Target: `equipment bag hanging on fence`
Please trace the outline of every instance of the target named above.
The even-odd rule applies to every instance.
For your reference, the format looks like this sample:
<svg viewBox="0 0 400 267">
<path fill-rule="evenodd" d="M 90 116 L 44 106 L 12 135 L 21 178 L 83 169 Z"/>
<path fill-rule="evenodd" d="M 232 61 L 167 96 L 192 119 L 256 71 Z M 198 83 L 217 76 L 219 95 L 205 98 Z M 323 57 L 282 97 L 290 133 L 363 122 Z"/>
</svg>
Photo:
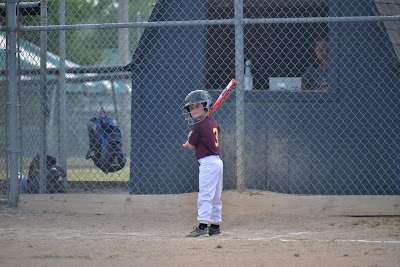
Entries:
<svg viewBox="0 0 400 267">
<path fill-rule="evenodd" d="M 119 171 L 126 165 L 126 156 L 122 148 L 122 134 L 114 119 L 106 116 L 105 110 L 101 107 L 101 111 L 100 116 L 90 119 L 87 124 L 89 139 L 89 150 L 86 156 L 86 159 L 92 159 L 95 165 L 96 166 L 106 173 Z"/>
</svg>

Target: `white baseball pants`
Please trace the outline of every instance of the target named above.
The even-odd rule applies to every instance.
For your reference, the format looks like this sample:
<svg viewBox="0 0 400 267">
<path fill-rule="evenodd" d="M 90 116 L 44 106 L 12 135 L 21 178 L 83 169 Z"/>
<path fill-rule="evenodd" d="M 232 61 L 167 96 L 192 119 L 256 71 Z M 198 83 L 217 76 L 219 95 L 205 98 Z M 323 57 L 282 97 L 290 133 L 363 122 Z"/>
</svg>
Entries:
<svg viewBox="0 0 400 267">
<path fill-rule="evenodd" d="M 208 223 L 215 224 L 220 224 L 222 221 L 222 206 L 221 197 L 223 186 L 223 163 L 219 156 L 215 155 L 211 155 L 198 160 L 200 164 L 199 169 L 199 183 L 198 206 L 198 222 L 208 224 Z"/>
</svg>

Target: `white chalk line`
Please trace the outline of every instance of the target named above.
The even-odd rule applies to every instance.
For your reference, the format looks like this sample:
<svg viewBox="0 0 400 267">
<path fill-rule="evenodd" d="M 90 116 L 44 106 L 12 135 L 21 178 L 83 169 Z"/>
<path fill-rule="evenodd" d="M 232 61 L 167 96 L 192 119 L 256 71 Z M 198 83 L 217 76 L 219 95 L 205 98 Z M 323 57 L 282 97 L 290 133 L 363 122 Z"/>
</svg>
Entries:
<svg viewBox="0 0 400 267">
<path fill-rule="evenodd" d="M 293 233 L 289 233 L 277 235 L 269 237 L 263 237 L 247 238 L 246 240 L 254 241 L 263 240 L 269 240 L 280 239 L 278 238 L 284 237 L 288 235 L 297 235 L 308 234 L 308 232 L 295 232 Z"/>
<path fill-rule="evenodd" d="M 293 236 L 310 235 L 318 233 L 316 232 L 297 232 L 282 234 L 266 237 L 254 237 L 250 238 L 242 237 L 235 236 L 229 237 L 229 232 L 221 236 L 205 238 L 189 238 L 185 237 L 179 238 L 170 238 L 165 235 L 161 236 L 156 234 L 148 234 L 141 232 L 99 232 L 86 232 L 84 233 L 74 233 L 67 235 L 62 236 L 58 236 L 57 239 L 65 239 L 78 238 L 84 236 L 97 236 L 106 235 L 138 237 L 158 237 L 161 239 L 166 241 L 171 240 L 187 240 L 194 239 L 207 241 L 205 240 L 216 238 L 219 240 L 236 240 L 259 241 L 270 241 L 275 240 L 283 242 L 302 242 L 306 241 L 325 242 L 337 242 L 360 243 L 379 243 L 400 244 L 400 240 L 377 240 L 355 239 L 315 239 L 311 238 L 303 239 L 289 239 L 284 237 Z M 18 231 L 23 229 L 9 228 L 0 228 L 0 231 Z M 319 231 L 318 234 L 322 234 Z"/>
<path fill-rule="evenodd" d="M 400 241 L 394 240 L 356 240 L 348 239 L 350 240 L 334 239 L 325 239 L 327 240 L 319 239 L 306 239 L 310 241 L 323 242 L 348 242 L 369 243 L 389 243 L 400 244 Z M 281 239 L 278 241 L 287 242 L 294 242 L 305 241 L 303 240 L 293 240 L 285 239 Z"/>
<path fill-rule="evenodd" d="M 289 235 L 296 235 L 315 234 L 311 232 L 293 232 L 295 233 L 290 233 L 277 235 L 269 237 L 265 237 L 245 238 L 222 238 L 222 240 L 231 240 L 235 239 L 238 240 L 238 239 L 251 241 L 268 241 L 277 240 L 283 242 L 302 242 L 306 241 L 325 242 L 347 242 L 352 243 L 350 242 L 359 243 L 385 243 L 400 244 L 400 240 L 375 240 L 353 239 L 314 239 L 310 238 L 304 239 L 298 240 L 300 239 L 285 239 L 282 237 L 286 237 Z"/>
<path fill-rule="evenodd" d="M 153 237 L 158 235 L 154 234 L 136 233 L 107 233 L 95 232 L 89 233 L 88 232 L 84 233 L 66 236 L 58 236 L 57 239 L 66 239 L 75 238 L 81 236 L 88 236 L 97 237 L 107 235 L 113 236 L 111 235 L 118 236 L 129 236 L 133 237 L 134 236 L 138 237 L 153 236 Z"/>
</svg>

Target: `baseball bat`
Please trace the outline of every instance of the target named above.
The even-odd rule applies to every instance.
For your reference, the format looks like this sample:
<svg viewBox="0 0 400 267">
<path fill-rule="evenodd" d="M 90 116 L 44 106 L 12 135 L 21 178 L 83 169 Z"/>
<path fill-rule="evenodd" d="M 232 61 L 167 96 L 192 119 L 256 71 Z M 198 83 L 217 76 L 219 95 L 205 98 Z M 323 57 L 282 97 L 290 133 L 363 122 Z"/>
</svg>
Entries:
<svg viewBox="0 0 400 267">
<path fill-rule="evenodd" d="M 238 84 L 236 80 L 232 79 L 221 93 L 213 105 L 210 111 L 208 116 L 210 116 L 211 117 L 215 112 L 226 100 L 232 91 L 236 88 L 237 84 Z M 187 149 L 188 147 L 185 142 L 185 144 L 181 145 L 183 146 L 183 148 Z"/>
</svg>

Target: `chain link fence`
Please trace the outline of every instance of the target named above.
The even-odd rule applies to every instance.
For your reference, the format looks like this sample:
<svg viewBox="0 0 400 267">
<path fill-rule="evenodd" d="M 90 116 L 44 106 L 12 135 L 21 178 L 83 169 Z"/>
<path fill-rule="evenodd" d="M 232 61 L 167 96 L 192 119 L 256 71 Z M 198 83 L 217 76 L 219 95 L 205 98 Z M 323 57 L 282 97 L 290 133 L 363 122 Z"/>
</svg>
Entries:
<svg viewBox="0 0 400 267">
<path fill-rule="evenodd" d="M 196 0 L 147 1 L 143 0 L 85 1 L 42 0 L 26 2 L 6 1 L 1 5 L 0 57 L 1 61 L 0 92 L 0 195 L 14 200 L 12 181 L 18 181 L 18 193 L 112 193 L 157 194 L 193 192 L 197 190 L 197 163 L 192 152 L 180 148 L 190 128 L 185 124 L 181 108 L 185 95 L 196 89 L 208 90 L 215 100 L 232 77 L 240 83 L 236 91 L 214 116 L 222 130 L 221 139 L 225 189 L 253 189 L 295 194 L 371 194 L 400 195 L 400 64 L 400 0 L 335 1 L 331 0 L 202 1 Z M 116 172 L 105 173 L 86 158 L 89 149 L 88 120 L 100 116 L 102 109 L 110 117 L 116 120 L 122 135 L 121 146 L 127 157 L 125 167 Z M 16 88 L 10 80 L 12 45 L 16 46 Z M 7 11 L 15 5 L 16 23 L 13 28 Z M 19 175 L 12 179 L 16 155 Z M 13 92 L 17 92 L 17 102 L 13 102 Z M 17 111 L 17 119 L 11 115 L 13 110 Z M 12 125 L 19 125 L 15 133 Z"/>
</svg>

